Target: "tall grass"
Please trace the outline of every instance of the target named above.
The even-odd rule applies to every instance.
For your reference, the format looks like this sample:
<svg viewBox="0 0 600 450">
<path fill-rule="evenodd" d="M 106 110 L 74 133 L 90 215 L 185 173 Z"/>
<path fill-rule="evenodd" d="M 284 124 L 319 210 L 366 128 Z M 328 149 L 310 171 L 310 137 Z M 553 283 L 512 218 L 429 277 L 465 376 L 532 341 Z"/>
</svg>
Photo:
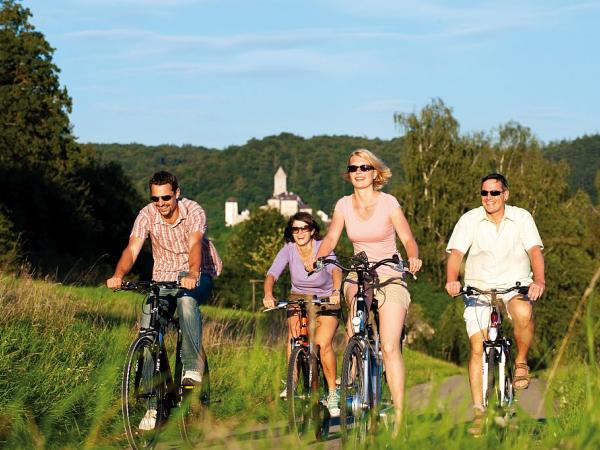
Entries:
<svg viewBox="0 0 600 450">
<path fill-rule="evenodd" d="M 141 296 L 129 293 L 113 293 L 107 289 L 65 287 L 30 279 L 5 276 L 0 281 L 0 447 L 13 448 L 122 448 L 126 446 L 120 416 L 120 372 L 128 343 L 134 337 Z M 205 424 L 205 445 L 233 448 L 265 448 L 299 445 L 286 431 L 286 404 L 277 398 L 285 375 L 283 317 L 203 306 L 204 342 L 211 369 L 211 393 L 213 402 Z M 600 395 L 600 381 L 594 337 L 598 331 L 598 324 L 593 322 L 591 306 L 597 299 L 594 281 L 579 311 L 589 311 L 580 324 L 588 329 L 590 351 L 587 360 L 569 360 L 566 354 L 547 375 L 545 406 L 549 419 L 538 422 L 519 413 L 513 427 L 506 429 L 492 427 L 484 438 L 474 439 L 466 433 L 464 424 L 457 423 L 454 416 L 459 409 L 468 405 L 468 398 L 460 404 L 450 404 L 441 414 L 433 403 L 429 409 L 417 412 L 408 410 L 397 444 L 412 448 L 490 449 L 600 448 L 600 408 L 595 401 Z M 406 350 L 407 387 L 429 381 L 437 382 L 465 370 L 417 352 Z M 389 445 L 393 440 L 388 430 L 383 426 L 365 446 L 373 449 Z M 172 425 L 165 433 L 165 439 L 176 443 L 177 431 Z"/>
</svg>

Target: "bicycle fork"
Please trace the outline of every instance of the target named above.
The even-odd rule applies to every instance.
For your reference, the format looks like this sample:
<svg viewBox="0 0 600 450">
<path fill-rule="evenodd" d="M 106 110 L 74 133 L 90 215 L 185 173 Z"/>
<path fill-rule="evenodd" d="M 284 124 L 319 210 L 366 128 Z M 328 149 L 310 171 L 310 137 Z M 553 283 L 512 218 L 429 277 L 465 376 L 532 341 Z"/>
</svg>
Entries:
<svg viewBox="0 0 600 450">
<path fill-rule="evenodd" d="M 488 362 L 490 358 L 495 358 L 494 369 L 498 375 L 497 380 L 497 384 L 500 395 L 499 402 L 501 406 L 507 405 L 510 406 L 512 399 L 507 397 L 508 392 L 506 391 L 505 387 L 508 380 L 506 376 L 507 352 L 502 342 L 489 345 L 485 342 L 484 347 L 484 354 L 482 360 L 483 371 L 482 388 L 482 392 L 486 407 L 490 403 L 490 399 L 487 398 L 488 390 L 488 374 Z"/>
</svg>

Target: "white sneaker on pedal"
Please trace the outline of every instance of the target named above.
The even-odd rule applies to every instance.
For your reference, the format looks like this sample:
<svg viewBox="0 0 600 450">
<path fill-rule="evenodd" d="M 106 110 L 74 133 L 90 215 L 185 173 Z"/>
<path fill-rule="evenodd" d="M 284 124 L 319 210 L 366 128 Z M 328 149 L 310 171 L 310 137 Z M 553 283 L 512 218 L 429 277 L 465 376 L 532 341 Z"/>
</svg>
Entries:
<svg viewBox="0 0 600 450">
<path fill-rule="evenodd" d="M 327 406 L 329 413 L 331 417 L 339 417 L 340 415 L 339 401 L 340 399 L 339 393 L 337 389 L 329 391 L 327 399 Z"/>
<path fill-rule="evenodd" d="M 279 395 L 280 399 L 286 400 L 287 398 L 287 383 L 285 380 L 281 380 L 281 381 L 284 386 L 284 388 L 283 389 Z"/>
<path fill-rule="evenodd" d="M 139 425 L 138 429 L 145 431 L 153 430 L 156 425 L 157 411 L 158 410 L 151 408 L 146 411 L 146 412 Z"/>
<path fill-rule="evenodd" d="M 196 386 L 202 384 L 202 373 L 197 370 L 191 369 L 189 370 L 185 370 L 182 377 L 182 385 L 187 386 Z"/>
</svg>

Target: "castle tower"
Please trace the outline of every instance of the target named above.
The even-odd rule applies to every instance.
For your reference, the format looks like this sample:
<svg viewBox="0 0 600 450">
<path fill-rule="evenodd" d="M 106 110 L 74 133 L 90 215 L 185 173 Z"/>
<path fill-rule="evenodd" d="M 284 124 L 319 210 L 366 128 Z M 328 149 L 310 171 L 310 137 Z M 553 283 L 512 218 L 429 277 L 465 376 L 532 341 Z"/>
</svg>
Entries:
<svg viewBox="0 0 600 450">
<path fill-rule="evenodd" d="M 287 177 L 284 171 L 281 166 L 280 166 L 274 176 L 274 185 L 273 198 L 280 194 L 283 194 L 287 192 Z"/>
<path fill-rule="evenodd" d="M 231 197 L 226 200 L 225 205 L 225 222 L 226 226 L 232 226 L 237 223 L 238 215 L 238 204 L 236 198 Z"/>
</svg>

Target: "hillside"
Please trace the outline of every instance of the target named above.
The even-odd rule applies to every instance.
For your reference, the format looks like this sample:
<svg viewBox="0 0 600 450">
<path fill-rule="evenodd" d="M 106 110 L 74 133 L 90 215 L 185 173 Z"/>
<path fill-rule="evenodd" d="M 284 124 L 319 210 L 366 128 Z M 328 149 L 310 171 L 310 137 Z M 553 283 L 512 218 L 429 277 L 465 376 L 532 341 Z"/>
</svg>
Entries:
<svg viewBox="0 0 600 450">
<path fill-rule="evenodd" d="M 147 146 L 140 144 L 86 144 L 94 149 L 101 162 L 118 162 L 142 195 L 146 196 L 146 181 L 152 173 L 161 169 L 173 171 L 180 179 L 183 194 L 200 202 L 207 209 L 210 234 L 220 236 L 224 228 L 224 202 L 229 197 L 236 197 L 240 210 L 263 205 L 272 193 L 274 172 L 281 165 L 287 174 L 288 189 L 298 194 L 312 207 L 330 213 L 336 199 L 349 192 L 349 187 L 342 177 L 347 156 L 352 150 L 363 147 L 371 149 L 389 165 L 395 175 L 387 189 L 393 189 L 401 180 L 401 166 L 402 138 L 386 141 L 347 136 L 318 136 L 307 139 L 287 133 L 260 139 L 253 139 L 240 146 L 231 146 L 222 151 L 198 146 L 175 146 L 171 145 Z M 572 188 L 585 190 L 593 200 L 597 202 L 597 195 L 593 180 L 600 166 L 600 134 L 551 144 L 544 148 L 544 154 L 549 160 L 566 160 L 571 168 L 569 181 Z"/>
<path fill-rule="evenodd" d="M 154 171 L 163 169 L 172 171 L 179 177 L 183 195 L 188 196 L 200 202 L 207 211 L 209 222 L 209 235 L 221 234 L 224 224 L 224 202 L 229 197 L 236 197 L 241 210 L 261 206 L 273 192 L 273 176 L 278 167 L 282 166 L 286 173 L 288 190 L 297 194 L 315 210 L 320 209 L 330 213 L 336 200 L 349 192 L 349 187 L 342 177 L 345 168 L 347 155 L 353 150 L 363 147 L 368 148 L 380 156 L 390 167 L 396 176 L 392 179 L 391 188 L 399 181 L 401 139 L 386 141 L 344 136 L 321 136 L 308 139 L 286 133 L 258 140 L 254 139 L 241 146 L 232 146 L 222 151 L 200 147 L 187 146 L 179 147 L 166 145 L 149 147 L 139 144 L 88 144 L 95 147 L 98 157 L 104 162 L 114 161 L 121 164 L 140 192 L 146 196 L 147 180 Z"/>
</svg>

